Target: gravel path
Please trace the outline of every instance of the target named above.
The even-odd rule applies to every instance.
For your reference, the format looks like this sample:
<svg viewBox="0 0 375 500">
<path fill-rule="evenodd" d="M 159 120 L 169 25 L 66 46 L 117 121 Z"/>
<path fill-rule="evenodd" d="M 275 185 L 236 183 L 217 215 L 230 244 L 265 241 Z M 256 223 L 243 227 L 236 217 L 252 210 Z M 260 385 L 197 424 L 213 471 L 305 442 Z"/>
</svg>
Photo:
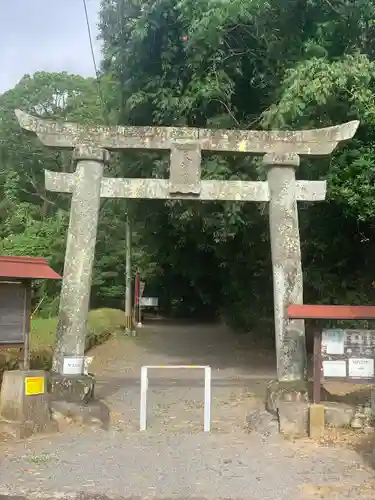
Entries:
<svg viewBox="0 0 375 500">
<path fill-rule="evenodd" d="M 142 330 L 138 338 L 114 339 L 95 350 L 94 372 L 98 374 L 98 392 L 111 406 L 113 424 L 110 431 L 73 430 L 67 434 L 34 438 L 22 443 L 6 443 L 1 446 L 0 495 L 18 495 L 30 498 L 62 498 L 80 495 L 81 500 L 100 500 L 104 494 L 111 498 L 124 498 L 193 499 L 304 500 L 322 498 L 333 500 L 352 498 L 360 500 L 374 499 L 374 472 L 365 467 L 358 455 L 350 450 L 319 447 L 307 441 L 293 443 L 272 432 L 268 435 L 247 432 L 244 427 L 244 416 L 249 409 L 260 407 L 265 385 L 272 376 L 274 363 L 267 353 L 256 353 L 244 339 L 237 339 L 220 327 L 159 325 Z M 147 432 L 139 433 L 139 372 L 141 364 L 178 364 L 211 364 L 213 372 L 213 430 L 209 435 L 202 432 L 202 377 L 192 371 L 169 374 L 171 378 L 163 378 L 160 373 L 151 379 L 150 392 L 149 426 Z"/>
</svg>

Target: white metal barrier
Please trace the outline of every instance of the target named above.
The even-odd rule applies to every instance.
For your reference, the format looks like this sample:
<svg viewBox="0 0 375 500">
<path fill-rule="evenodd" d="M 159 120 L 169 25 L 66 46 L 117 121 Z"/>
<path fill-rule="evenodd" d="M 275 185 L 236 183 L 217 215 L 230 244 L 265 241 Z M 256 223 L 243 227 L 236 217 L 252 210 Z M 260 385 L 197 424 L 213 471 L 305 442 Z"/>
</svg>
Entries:
<svg viewBox="0 0 375 500">
<path fill-rule="evenodd" d="M 146 430 L 147 420 L 147 402 L 148 380 L 148 369 L 200 369 L 204 370 L 204 432 L 210 432 L 211 410 L 211 367 L 206 365 L 147 365 L 141 367 L 141 383 L 140 406 L 140 430 L 142 431 Z"/>
</svg>

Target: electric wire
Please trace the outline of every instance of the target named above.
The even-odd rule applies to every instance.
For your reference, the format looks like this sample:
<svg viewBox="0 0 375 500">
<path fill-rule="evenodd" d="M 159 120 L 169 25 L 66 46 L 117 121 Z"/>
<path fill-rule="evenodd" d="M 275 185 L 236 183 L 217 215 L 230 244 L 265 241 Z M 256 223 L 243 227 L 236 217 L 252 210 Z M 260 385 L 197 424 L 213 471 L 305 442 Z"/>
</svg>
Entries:
<svg viewBox="0 0 375 500">
<path fill-rule="evenodd" d="M 101 85 L 100 76 L 96 60 L 93 42 L 93 39 L 91 31 L 87 6 L 87 0 L 82 0 L 84 11 L 87 31 L 90 48 L 91 52 L 92 60 L 96 78 L 96 82 L 98 90 L 98 95 L 100 100 L 102 116 L 103 120 L 107 125 L 108 119 L 105 110 L 105 106 L 103 97 L 103 93 Z"/>
</svg>

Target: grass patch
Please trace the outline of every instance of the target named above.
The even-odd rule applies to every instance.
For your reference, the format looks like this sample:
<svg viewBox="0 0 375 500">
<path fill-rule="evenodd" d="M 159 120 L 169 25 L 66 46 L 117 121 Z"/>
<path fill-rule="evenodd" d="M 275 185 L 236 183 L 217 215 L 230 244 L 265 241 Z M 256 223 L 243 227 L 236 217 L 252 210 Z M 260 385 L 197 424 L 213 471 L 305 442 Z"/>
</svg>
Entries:
<svg viewBox="0 0 375 500">
<path fill-rule="evenodd" d="M 30 343 L 31 347 L 30 365 L 32 369 L 39 369 L 50 370 L 52 361 L 53 349 L 55 341 L 56 330 L 58 319 L 56 318 L 45 319 L 36 317 L 32 322 Z M 87 350 L 106 341 L 110 336 L 123 330 L 124 326 L 124 312 L 117 309 L 104 308 L 90 311 L 88 319 L 88 329 L 86 339 L 86 350 Z M 18 369 L 19 351 L 14 349 L 0 351 L 0 383 L 4 370 Z"/>
<path fill-rule="evenodd" d="M 115 333 L 122 329 L 124 325 L 124 312 L 117 309 L 104 308 L 95 310 L 89 312 L 88 321 L 88 341 L 93 335 L 96 336 L 101 335 L 105 332 L 111 333 Z M 56 330 L 58 322 L 58 318 L 39 318 L 37 317 L 32 320 L 30 341 L 32 350 L 40 348 L 54 348 Z M 88 346 L 88 348 L 92 347 L 95 344 Z"/>
<path fill-rule="evenodd" d="M 40 347 L 53 347 L 55 340 L 55 336 L 58 319 L 56 318 L 39 318 L 37 317 L 32 320 L 31 325 L 31 330 L 30 343 L 31 349 L 36 349 Z"/>
</svg>

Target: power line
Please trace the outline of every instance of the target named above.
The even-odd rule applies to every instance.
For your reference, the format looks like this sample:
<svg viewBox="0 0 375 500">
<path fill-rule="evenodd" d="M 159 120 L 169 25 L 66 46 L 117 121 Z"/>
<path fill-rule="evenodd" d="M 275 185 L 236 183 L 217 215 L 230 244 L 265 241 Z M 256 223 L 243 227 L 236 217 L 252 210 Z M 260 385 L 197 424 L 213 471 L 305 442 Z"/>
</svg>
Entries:
<svg viewBox="0 0 375 500">
<path fill-rule="evenodd" d="M 95 53 L 94 49 L 92 36 L 88 13 L 87 4 L 87 0 L 82 0 L 85 15 L 87 31 L 88 35 L 91 53 L 94 68 L 98 90 L 98 93 L 101 104 L 102 117 L 105 122 L 107 121 L 106 116 L 104 102 L 102 89 L 100 80 L 99 75 L 98 67 L 96 61 Z"/>
</svg>

